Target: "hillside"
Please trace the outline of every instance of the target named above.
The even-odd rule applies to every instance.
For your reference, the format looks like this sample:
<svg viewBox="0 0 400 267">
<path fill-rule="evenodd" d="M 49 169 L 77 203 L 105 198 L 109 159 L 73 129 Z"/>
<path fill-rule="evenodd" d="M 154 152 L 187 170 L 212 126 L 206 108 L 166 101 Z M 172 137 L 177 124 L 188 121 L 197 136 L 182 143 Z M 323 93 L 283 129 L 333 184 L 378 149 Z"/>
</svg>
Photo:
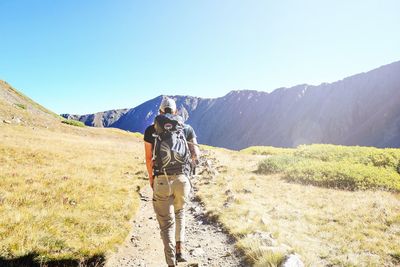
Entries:
<svg viewBox="0 0 400 267">
<path fill-rule="evenodd" d="M 138 172 L 143 166 L 141 136 L 116 129 L 102 129 L 86 127 L 77 127 L 61 123 L 62 118 L 25 96 L 5 82 L 0 82 L 0 266 L 44 266 L 38 262 L 46 263 L 46 266 L 75 266 L 91 262 L 97 264 L 104 261 L 105 254 L 111 251 L 125 239 L 130 227 L 129 221 L 138 207 L 139 201 L 136 191 L 144 182 L 140 177 L 143 172 Z"/>
<path fill-rule="evenodd" d="M 355 75 L 333 83 L 327 83 L 316 86 L 308 85 L 299 85 L 289 88 L 279 88 L 270 93 L 249 90 L 233 91 L 223 97 L 212 99 L 206 99 L 188 96 L 173 96 L 176 100 L 182 114 L 187 118 L 187 122 L 193 126 L 198 134 L 200 143 L 226 148 L 239 149 L 255 145 L 266 145 L 282 147 L 295 147 L 300 144 L 323 143 L 385 147 L 400 147 L 400 61 L 367 72 Z M 162 95 L 127 111 L 110 111 L 94 115 L 72 116 L 88 125 L 98 125 L 97 121 L 102 121 L 101 126 L 119 128 L 132 131 L 143 132 L 146 126 L 150 124 L 157 113 Z M 117 113 L 117 116 L 110 118 L 110 113 Z"/>
<path fill-rule="evenodd" d="M 4 81 L 0 80 L 0 123 L 8 123 L 26 125 L 48 126 L 56 122 L 60 122 L 62 118 L 58 115 L 47 109 L 34 101 L 20 92 Z"/>
</svg>

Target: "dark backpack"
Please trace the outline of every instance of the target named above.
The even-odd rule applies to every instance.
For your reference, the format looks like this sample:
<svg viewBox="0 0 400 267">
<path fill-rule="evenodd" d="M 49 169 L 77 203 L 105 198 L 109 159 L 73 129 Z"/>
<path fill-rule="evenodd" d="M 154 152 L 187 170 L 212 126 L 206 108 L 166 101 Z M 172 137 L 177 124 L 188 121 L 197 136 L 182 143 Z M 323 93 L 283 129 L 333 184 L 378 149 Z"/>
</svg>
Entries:
<svg viewBox="0 0 400 267">
<path fill-rule="evenodd" d="M 169 114 L 162 114 L 157 116 L 154 121 L 155 133 L 155 141 L 153 153 L 154 167 L 154 174 L 167 174 L 171 175 L 176 174 L 190 174 L 190 166 L 189 162 L 190 158 L 190 153 L 184 131 L 184 124 L 181 116 Z"/>
</svg>

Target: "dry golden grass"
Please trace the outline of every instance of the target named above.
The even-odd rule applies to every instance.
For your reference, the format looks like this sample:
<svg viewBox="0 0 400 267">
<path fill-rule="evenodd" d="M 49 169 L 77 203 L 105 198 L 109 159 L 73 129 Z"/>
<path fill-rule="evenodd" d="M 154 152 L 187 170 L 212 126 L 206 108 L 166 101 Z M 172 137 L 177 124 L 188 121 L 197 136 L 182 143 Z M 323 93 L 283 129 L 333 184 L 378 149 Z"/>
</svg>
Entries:
<svg viewBox="0 0 400 267">
<path fill-rule="evenodd" d="M 253 261 L 256 266 L 277 266 L 282 260 L 282 254 L 280 250 L 274 251 L 264 246 L 257 240 L 250 236 L 258 231 L 272 234 L 280 245 L 286 244 L 299 254 L 308 266 L 398 266 L 400 262 L 400 194 L 378 191 L 358 191 L 352 192 L 291 183 L 286 182 L 278 175 L 259 175 L 254 172 L 262 156 L 254 156 L 243 153 L 217 149 L 212 149 L 210 158 L 217 158 L 220 172 L 216 177 L 210 180 L 205 177 L 199 188 L 199 194 L 208 209 L 226 226 L 228 230 L 238 238 L 239 245 Z"/>
<path fill-rule="evenodd" d="M 144 162 L 142 143 L 138 141 L 137 135 L 114 129 L 80 128 L 59 123 L 49 129 L 43 128 L 0 124 L 0 259 L 10 259 L 32 254 L 37 255 L 36 260 L 41 261 L 67 259 L 82 260 L 96 256 L 103 256 L 114 249 L 116 245 L 122 243 L 129 230 L 129 220 L 134 214 L 138 206 L 137 187 L 144 183 Z"/>
</svg>

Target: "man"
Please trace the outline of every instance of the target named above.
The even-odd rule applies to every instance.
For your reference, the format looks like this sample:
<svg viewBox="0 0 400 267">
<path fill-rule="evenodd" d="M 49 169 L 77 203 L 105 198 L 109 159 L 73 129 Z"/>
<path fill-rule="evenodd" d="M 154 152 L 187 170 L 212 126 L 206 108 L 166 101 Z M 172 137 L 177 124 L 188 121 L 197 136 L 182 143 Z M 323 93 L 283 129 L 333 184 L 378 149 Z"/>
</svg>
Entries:
<svg viewBox="0 0 400 267">
<path fill-rule="evenodd" d="M 183 132 L 190 152 L 191 160 L 186 163 L 180 171 L 175 171 L 172 173 L 168 173 L 157 168 L 155 158 L 157 157 L 155 148 L 157 140 L 156 128 L 154 123 L 146 128 L 144 136 L 146 164 L 150 185 L 153 190 L 153 206 L 159 223 L 161 236 L 164 244 L 164 250 L 166 261 L 169 266 L 176 266 L 177 262 L 185 262 L 186 260 L 183 255 L 183 244 L 185 236 L 185 218 L 184 209 L 187 202 L 191 186 L 188 176 L 191 168 L 198 162 L 199 152 L 197 144 L 196 135 L 192 127 L 187 124 L 183 125 Z M 159 113 L 166 116 L 171 115 L 180 118 L 177 114 L 177 110 L 175 100 L 168 98 L 164 98 L 160 104 Z"/>
</svg>

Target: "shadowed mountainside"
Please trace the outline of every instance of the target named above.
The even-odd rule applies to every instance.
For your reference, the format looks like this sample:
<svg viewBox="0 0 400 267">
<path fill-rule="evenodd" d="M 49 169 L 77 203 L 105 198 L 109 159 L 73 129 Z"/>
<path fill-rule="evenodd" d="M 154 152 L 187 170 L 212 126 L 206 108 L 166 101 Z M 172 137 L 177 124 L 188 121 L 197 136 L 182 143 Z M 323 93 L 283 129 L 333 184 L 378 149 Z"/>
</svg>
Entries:
<svg viewBox="0 0 400 267">
<path fill-rule="evenodd" d="M 195 129 L 201 143 L 226 148 L 239 149 L 255 145 L 268 145 L 282 147 L 294 147 L 300 144 L 323 143 L 385 147 L 400 147 L 400 61 L 367 72 L 355 75 L 333 83 L 326 83 L 316 86 L 303 84 L 288 88 L 279 88 L 270 93 L 249 90 L 233 91 L 221 98 L 209 99 L 187 96 L 172 96 L 177 102 L 180 112 Z M 157 113 L 162 96 L 159 96 L 132 109 L 111 111 L 81 116 L 64 114 L 64 117 L 77 119 L 90 126 L 115 127 L 131 131 L 144 132 L 145 128 L 151 123 Z"/>
</svg>

